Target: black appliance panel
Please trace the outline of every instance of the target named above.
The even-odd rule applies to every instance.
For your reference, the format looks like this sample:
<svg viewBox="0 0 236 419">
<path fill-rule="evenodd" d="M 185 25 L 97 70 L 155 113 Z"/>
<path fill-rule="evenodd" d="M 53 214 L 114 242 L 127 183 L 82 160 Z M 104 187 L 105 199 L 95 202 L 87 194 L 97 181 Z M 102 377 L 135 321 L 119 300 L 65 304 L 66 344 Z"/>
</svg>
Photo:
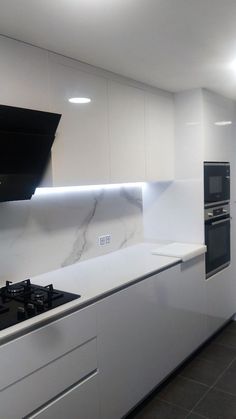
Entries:
<svg viewBox="0 0 236 419">
<path fill-rule="evenodd" d="M 205 243 L 207 247 L 206 260 L 206 278 L 208 278 L 216 273 L 230 264 L 230 216 L 228 212 L 226 215 L 220 215 L 219 208 L 213 216 L 208 217 L 205 222 Z"/>
<path fill-rule="evenodd" d="M 0 105 L 0 145 L 1 149 L 0 164 L 0 202 L 26 199 L 30 199 L 36 188 L 39 184 L 42 178 L 43 173 L 50 157 L 50 152 L 55 136 L 56 130 L 62 115 L 46 112 L 8 106 Z"/>
<path fill-rule="evenodd" d="M 204 201 L 205 205 L 210 205 L 221 202 L 226 202 L 230 200 L 230 164 L 227 162 L 218 163 L 214 162 L 204 162 Z"/>
</svg>

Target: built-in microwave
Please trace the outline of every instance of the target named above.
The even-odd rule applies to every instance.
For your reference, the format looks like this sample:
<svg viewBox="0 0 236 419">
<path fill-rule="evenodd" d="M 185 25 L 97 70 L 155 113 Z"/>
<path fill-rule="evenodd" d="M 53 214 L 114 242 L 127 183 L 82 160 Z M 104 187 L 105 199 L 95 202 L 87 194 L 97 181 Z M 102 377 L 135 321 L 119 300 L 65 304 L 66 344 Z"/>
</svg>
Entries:
<svg viewBox="0 0 236 419">
<path fill-rule="evenodd" d="M 205 207 L 211 206 L 215 204 L 229 202 L 230 198 L 230 166 L 229 162 L 204 162 L 204 201 Z"/>
</svg>

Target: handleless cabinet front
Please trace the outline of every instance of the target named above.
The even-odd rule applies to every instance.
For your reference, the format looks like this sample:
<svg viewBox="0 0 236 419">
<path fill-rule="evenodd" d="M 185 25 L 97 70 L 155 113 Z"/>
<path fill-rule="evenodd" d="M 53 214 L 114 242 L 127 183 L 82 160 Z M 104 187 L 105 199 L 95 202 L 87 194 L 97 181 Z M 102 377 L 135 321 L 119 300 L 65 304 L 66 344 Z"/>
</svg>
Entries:
<svg viewBox="0 0 236 419">
<path fill-rule="evenodd" d="M 144 129 L 144 91 L 130 86 L 108 80 L 108 100 L 109 122 L 110 153 L 111 175 L 111 183 L 130 182 L 145 181 L 145 152 Z"/>
<path fill-rule="evenodd" d="M 97 378 L 95 374 L 94 376 L 88 379 L 84 382 L 78 385 L 67 391 L 59 397 L 54 400 L 43 408 L 37 412 L 29 416 L 27 416 L 23 419 L 66 419 L 64 418 L 73 419 L 99 419 L 99 406 L 98 399 L 97 382 Z"/>
<path fill-rule="evenodd" d="M 108 131 L 107 98 L 107 82 L 104 78 L 82 71 L 75 67 L 71 67 L 65 59 L 65 64 L 57 62 L 53 56 L 50 60 L 52 105 L 53 111 L 61 113 L 62 117 L 57 131 L 57 135 L 52 150 L 52 174 L 54 186 L 73 186 L 91 184 L 103 184 L 109 182 L 109 154 Z M 70 103 L 69 98 L 85 97 L 91 99 L 91 102 L 86 104 Z"/>
<path fill-rule="evenodd" d="M 139 402 L 194 350 L 206 339 L 206 317 L 204 267 L 204 257 L 199 257 L 192 261 L 177 265 L 158 274 L 152 276 L 105 299 L 98 304 L 98 313 L 97 317 L 98 325 L 98 355 L 99 381 L 101 404 L 101 419 L 120 419 Z"/>
</svg>

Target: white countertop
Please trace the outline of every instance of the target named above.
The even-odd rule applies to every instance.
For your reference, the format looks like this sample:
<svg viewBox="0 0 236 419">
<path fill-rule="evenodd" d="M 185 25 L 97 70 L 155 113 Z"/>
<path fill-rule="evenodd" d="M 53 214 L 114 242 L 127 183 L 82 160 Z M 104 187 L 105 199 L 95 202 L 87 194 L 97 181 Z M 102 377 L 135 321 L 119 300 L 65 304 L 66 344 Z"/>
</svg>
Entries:
<svg viewBox="0 0 236 419">
<path fill-rule="evenodd" d="M 182 262 L 185 262 L 202 254 L 206 252 L 208 250 L 207 249 L 206 245 L 202 245 L 190 243 L 184 243 L 174 242 L 172 243 L 163 245 L 163 244 L 152 250 L 152 254 L 174 257 L 180 258 Z"/>
<path fill-rule="evenodd" d="M 64 314 L 69 311 L 91 303 L 96 300 L 137 280 L 167 268 L 181 261 L 181 258 L 162 256 L 152 254 L 152 250 L 158 247 L 159 243 L 141 243 L 108 254 L 84 261 L 53 271 L 40 275 L 31 278 L 32 283 L 45 286 L 52 283 L 55 289 L 80 294 L 81 298 L 77 299 L 44 313 L 8 328 L 0 331 L 0 340 L 6 339 L 27 329 L 40 324 L 42 322 Z"/>
</svg>

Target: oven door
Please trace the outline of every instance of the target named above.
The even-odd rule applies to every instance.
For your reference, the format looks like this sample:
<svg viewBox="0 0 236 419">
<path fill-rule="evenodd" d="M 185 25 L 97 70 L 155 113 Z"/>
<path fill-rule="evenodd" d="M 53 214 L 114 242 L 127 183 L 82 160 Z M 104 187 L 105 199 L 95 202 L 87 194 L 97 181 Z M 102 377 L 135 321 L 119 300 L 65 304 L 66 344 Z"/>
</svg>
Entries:
<svg viewBox="0 0 236 419">
<path fill-rule="evenodd" d="M 222 202 L 230 200 L 230 167 L 229 163 L 216 163 L 204 162 L 204 197 L 205 205 Z"/>
<path fill-rule="evenodd" d="M 227 217 L 216 220 L 209 220 L 205 222 L 205 242 L 207 247 L 206 260 L 206 278 L 208 278 L 216 273 L 230 264 L 230 217 Z"/>
</svg>

